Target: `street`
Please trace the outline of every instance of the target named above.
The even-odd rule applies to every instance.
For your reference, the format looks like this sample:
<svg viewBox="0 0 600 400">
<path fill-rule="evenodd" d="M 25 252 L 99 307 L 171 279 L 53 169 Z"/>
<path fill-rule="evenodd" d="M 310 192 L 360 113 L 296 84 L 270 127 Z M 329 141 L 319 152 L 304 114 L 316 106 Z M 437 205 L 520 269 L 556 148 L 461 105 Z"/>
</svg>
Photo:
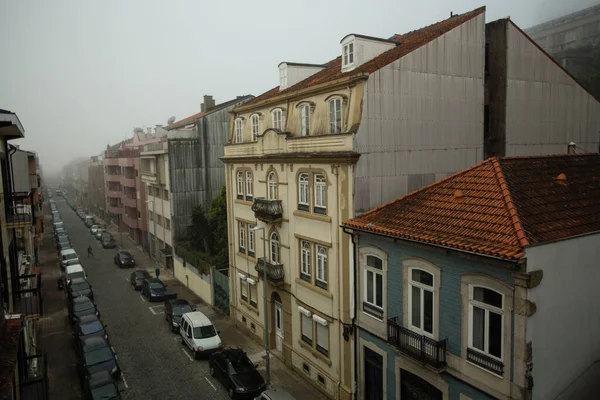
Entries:
<svg viewBox="0 0 600 400">
<path fill-rule="evenodd" d="M 97 304 L 110 336 L 110 341 L 116 353 L 123 372 L 122 385 L 124 389 L 122 395 L 124 399 L 181 399 L 185 398 L 216 399 L 228 398 L 227 393 L 219 382 L 210 377 L 207 360 L 195 360 L 186 347 L 182 346 L 179 335 L 171 332 L 164 318 L 164 308 L 161 303 L 150 303 L 131 287 L 128 279 L 133 269 L 118 269 L 112 261 L 117 249 L 103 249 L 75 213 L 62 198 L 56 198 L 56 204 L 72 241 L 73 247 L 79 255 L 93 290 Z M 87 248 L 91 244 L 93 251 L 93 258 L 87 258 Z"/>
</svg>

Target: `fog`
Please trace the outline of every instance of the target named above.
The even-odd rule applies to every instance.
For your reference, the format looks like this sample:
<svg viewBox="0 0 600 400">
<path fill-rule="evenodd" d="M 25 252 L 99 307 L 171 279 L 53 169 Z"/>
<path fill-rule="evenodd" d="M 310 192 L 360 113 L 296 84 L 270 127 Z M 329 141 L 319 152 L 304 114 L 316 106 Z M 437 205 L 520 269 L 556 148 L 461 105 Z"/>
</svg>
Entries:
<svg viewBox="0 0 600 400">
<path fill-rule="evenodd" d="M 235 0 L 218 2 L 172 0 L 168 1 L 132 0 L 76 1 L 21 1 L 0 0 L 0 107 L 17 113 L 26 131 L 26 138 L 14 142 L 23 148 L 38 152 L 45 173 L 56 173 L 68 160 L 102 153 L 106 146 L 130 137 L 134 128 L 165 124 L 170 115 L 181 119 L 198 112 L 203 94 L 212 94 L 219 103 L 244 94 L 258 95 L 278 84 L 278 64 L 282 61 L 321 63 L 331 60 L 340 53 L 339 40 L 350 32 L 383 37 L 412 30 L 449 17 L 450 12 L 463 13 L 487 4 L 486 20 L 490 21 L 508 16 L 523 29 L 564 14 L 597 4 L 599 0 L 511 0 L 488 2 L 473 0 L 440 1 L 356 0 L 311 0 L 296 2 Z"/>
</svg>

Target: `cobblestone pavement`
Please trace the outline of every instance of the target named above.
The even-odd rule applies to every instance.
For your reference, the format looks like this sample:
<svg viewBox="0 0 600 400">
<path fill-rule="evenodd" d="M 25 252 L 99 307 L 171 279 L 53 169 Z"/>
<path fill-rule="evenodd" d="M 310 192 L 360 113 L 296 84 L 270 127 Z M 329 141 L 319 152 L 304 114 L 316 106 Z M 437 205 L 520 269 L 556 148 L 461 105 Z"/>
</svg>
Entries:
<svg viewBox="0 0 600 400">
<path fill-rule="evenodd" d="M 151 304 L 141 297 L 139 292 L 133 290 L 128 281 L 131 269 L 119 269 L 113 264 L 114 249 L 102 249 L 101 245 L 92 236 L 82 222 L 63 199 L 56 199 L 56 203 L 72 240 L 73 246 L 80 256 L 92 287 L 97 303 L 122 369 L 124 390 L 122 394 L 124 399 L 227 399 L 227 394 L 221 384 L 210 377 L 207 362 L 194 360 L 186 348 L 182 346 L 179 336 L 171 332 L 164 318 L 160 303 Z M 87 246 L 92 245 L 94 258 L 87 258 Z"/>
</svg>

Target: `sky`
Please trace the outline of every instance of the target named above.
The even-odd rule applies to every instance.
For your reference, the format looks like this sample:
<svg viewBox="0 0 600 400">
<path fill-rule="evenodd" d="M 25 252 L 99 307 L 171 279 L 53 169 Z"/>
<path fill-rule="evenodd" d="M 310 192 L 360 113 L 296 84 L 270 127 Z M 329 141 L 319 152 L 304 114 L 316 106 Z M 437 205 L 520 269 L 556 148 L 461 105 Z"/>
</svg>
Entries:
<svg viewBox="0 0 600 400">
<path fill-rule="evenodd" d="M 464 13 L 486 4 L 486 21 L 491 21 L 509 16 L 518 26 L 525 28 L 597 4 L 600 0 L 498 0 L 491 2 L 479 0 L 416 0 L 305 0 L 301 1 L 263 0 L 194 1 L 178 0 L 105 0 L 101 1 L 61 0 L 0 0 L 0 108 L 16 112 L 25 128 L 25 138 L 13 142 L 22 148 L 37 152 L 45 173 L 54 174 L 74 158 L 100 154 L 109 145 L 131 137 L 134 128 L 164 125 L 171 116 L 181 119 L 199 112 L 204 94 L 213 95 L 217 103 L 248 94 L 258 95 L 278 85 L 278 64 L 282 61 L 313 63 L 329 62 L 341 53 L 340 40 L 350 32 L 386 38 L 419 28 L 449 17 L 451 12 Z"/>
</svg>

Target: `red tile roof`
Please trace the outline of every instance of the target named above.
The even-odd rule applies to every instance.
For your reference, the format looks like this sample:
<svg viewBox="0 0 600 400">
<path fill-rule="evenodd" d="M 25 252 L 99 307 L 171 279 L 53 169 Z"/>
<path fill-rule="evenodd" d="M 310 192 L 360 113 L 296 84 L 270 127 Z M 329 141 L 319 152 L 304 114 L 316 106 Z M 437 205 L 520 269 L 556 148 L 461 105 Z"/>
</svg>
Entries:
<svg viewBox="0 0 600 400">
<path fill-rule="evenodd" d="M 525 255 L 524 247 L 545 243 L 587 233 L 600 232 L 600 154 L 590 154 L 525 157 L 491 158 L 474 166 L 365 213 L 344 223 L 346 227 L 383 235 L 462 250 L 509 260 L 516 260 Z M 564 173 L 566 181 L 555 178 Z"/>
<path fill-rule="evenodd" d="M 281 91 L 276 87 L 258 96 L 254 100 L 244 105 L 251 105 L 276 96 L 281 93 L 288 93 L 336 80 L 345 77 L 367 73 L 372 73 L 395 61 L 468 21 L 477 16 L 485 12 L 485 7 L 481 7 L 461 15 L 456 15 L 442 21 L 414 31 L 399 35 L 394 35 L 391 40 L 399 43 L 397 46 L 383 53 L 353 70 L 348 72 L 343 73 L 341 69 L 341 56 L 325 64 L 324 69 L 297 83 Z"/>
</svg>

